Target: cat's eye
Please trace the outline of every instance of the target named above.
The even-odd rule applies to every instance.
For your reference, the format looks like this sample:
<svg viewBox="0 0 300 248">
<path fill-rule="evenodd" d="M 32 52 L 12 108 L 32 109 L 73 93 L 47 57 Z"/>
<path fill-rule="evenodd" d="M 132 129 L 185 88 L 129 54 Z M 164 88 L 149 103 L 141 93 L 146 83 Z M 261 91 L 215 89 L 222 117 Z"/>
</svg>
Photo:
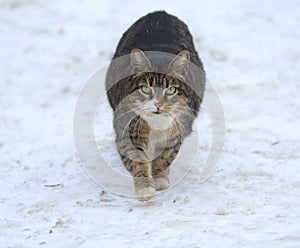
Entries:
<svg viewBox="0 0 300 248">
<path fill-rule="evenodd" d="M 147 85 L 143 85 L 141 88 L 142 92 L 146 94 L 150 94 L 152 92 L 151 88 Z"/>
<path fill-rule="evenodd" d="M 166 95 L 174 95 L 176 92 L 176 87 L 173 86 L 166 89 Z"/>
</svg>

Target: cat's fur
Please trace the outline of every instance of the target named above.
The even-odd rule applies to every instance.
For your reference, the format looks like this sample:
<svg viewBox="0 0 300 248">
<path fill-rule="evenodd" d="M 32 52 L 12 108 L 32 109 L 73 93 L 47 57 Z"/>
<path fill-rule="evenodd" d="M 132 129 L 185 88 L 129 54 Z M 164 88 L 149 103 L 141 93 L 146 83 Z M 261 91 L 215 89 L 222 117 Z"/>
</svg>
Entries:
<svg viewBox="0 0 300 248">
<path fill-rule="evenodd" d="M 168 14 L 162 10 L 144 16 L 132 25 L 123 35 L 119 43 L 107 73 L 106 82 L 107 93 L 110 104 L 114 111 L 114 127 L 116 135 L 116 144 L 123 163 L 133 177 L 137 196 L 142 201 L 151 199 L 157 190 L 169 188 L 169 168 L 178 153 L 184 138 L 191 133 L 193 122 L 198 113 L 203 96 L 205 84 L 205 74 L 202 63 L 199 58 L 194 46 L 192 37 L 186 25 L 176 17 Z M 156 51 L 165 53 L 151 53 L 146 51 Z M 173 59 L 167 54 L 174 54 Z M 192 65 L 198 70 L 191 70 Z"/>
</svg>

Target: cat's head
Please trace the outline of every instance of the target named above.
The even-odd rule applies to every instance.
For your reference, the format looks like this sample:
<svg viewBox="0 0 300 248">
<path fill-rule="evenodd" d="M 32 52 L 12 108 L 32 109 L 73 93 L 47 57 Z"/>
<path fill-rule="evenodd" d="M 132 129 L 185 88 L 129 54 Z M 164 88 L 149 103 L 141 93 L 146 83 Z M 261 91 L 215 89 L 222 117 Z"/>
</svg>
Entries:
<svg viewBox="0 0 300 248">
<path fill-rule="evenodd" d="M 185 82 L 187 78 L 189 70 L 190 55 L 188 51 L 185 50 L 179 53 L 167 66 L 167 68 L 163 68 L 164 73 L 153 72 L 154 69 L 150 61 L 140 49 L 134 49 L 131 54 L 131 69 L 132 75 L 130 78 L 128 97 L 130 108 L 132 109 L 145 120 L 147 121 L 151 128 L 165 129 L 171 126 L 173 122 L 183 111 L 187 111 L 187 108 L 191 99 L 191 90 Z"/>
</svg>

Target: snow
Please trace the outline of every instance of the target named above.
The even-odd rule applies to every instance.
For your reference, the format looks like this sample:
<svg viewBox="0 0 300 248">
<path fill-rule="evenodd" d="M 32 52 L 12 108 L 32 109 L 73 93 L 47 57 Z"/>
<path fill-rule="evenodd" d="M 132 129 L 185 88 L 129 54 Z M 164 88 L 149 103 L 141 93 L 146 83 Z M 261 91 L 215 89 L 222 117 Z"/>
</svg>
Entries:
<svg viewBox="0 0 300 248">
<path fill-rule="evenodd" d="M 300 247 L 300 168 L 300 110 L 299 90 L 300 70 L 299 24 L 300 20 L 299 1 L 260 0 L 246 1 L 180 1 L 174 2 L 164 1 L 72 1 L 13 0 L 0 2 L 0 97 L 1 110 L 0 147 L 0 177 L 2 188 L 0 195 L 0 243 L 2 247 L 207 247 Z M 82 169 L 73 141 L 73 117 L 79 93 L 90 75 L 109 61 L 123 32 L 137 19 L 147 13 L 159 9 L 164 9 L 177 16 L 188 24 L 193 35 L 197 49 L 204 64 L 210 84 L 214 86 L 222 103 L 226 120 L 226 139 L 223 154 L 214 174 L 203 183 L 199 183 L 199 175 L 211 143 L 211 122 L 207 106 L 203 105 L 199 123 L 199 153 L 202 160 L 190 169 L 187 163 L 189 173 L 172 188 L 156 196 L 149 202 L 141 203 L 135 198 L 117 195 L 97 185 L 97 175 L 89 175 L 89 171 Z M 111 140 L 111 118 L 100 118 L 103 135 L 95 135 L 100 148 L 105 143 L 106 158 L 120 166 L 116 151 Z M 185 144 L 187 151 L 194 147 L 192 136 Z M 181 152 L 181 161 L 191 161 L 187 153 Z M 207 90 L 206 99 L 213 94 L 212 90 Z M 127 185 L 129 192 L 133 185 Z"/>
</svg>

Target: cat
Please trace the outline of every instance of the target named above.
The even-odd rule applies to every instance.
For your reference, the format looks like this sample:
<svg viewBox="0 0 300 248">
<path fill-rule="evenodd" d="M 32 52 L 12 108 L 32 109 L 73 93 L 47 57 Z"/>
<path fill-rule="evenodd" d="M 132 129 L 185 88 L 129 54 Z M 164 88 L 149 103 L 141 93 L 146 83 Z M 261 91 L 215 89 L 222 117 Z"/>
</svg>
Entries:
<svg viewBox="0 0 300 248">
<path fill-rule="evenodd" d="M 132 174 L 136 195 L 140 201 L 150 200 L 155 194 L 156 190 L 164 190 L 170 186 L 169 175 L 170 166 L 176 157 L 183 141 L 191 133 L 193 121 L 197 117 L 204 93 L 206 77 L 203 65 L 195 49 L 192 36 L 184 23 L 176 17 L 163 11 L 158 11 L 148 14 L 135 22 L 122 36 L 107 72 L 106 79 L 106 88 L 108 99 L 114 113 L 113 123 L 116 136 L 115 140 L 118 151 L 125 167 Z M 192 71 L 192 65 L 198 69 Z"/>
</svg>

